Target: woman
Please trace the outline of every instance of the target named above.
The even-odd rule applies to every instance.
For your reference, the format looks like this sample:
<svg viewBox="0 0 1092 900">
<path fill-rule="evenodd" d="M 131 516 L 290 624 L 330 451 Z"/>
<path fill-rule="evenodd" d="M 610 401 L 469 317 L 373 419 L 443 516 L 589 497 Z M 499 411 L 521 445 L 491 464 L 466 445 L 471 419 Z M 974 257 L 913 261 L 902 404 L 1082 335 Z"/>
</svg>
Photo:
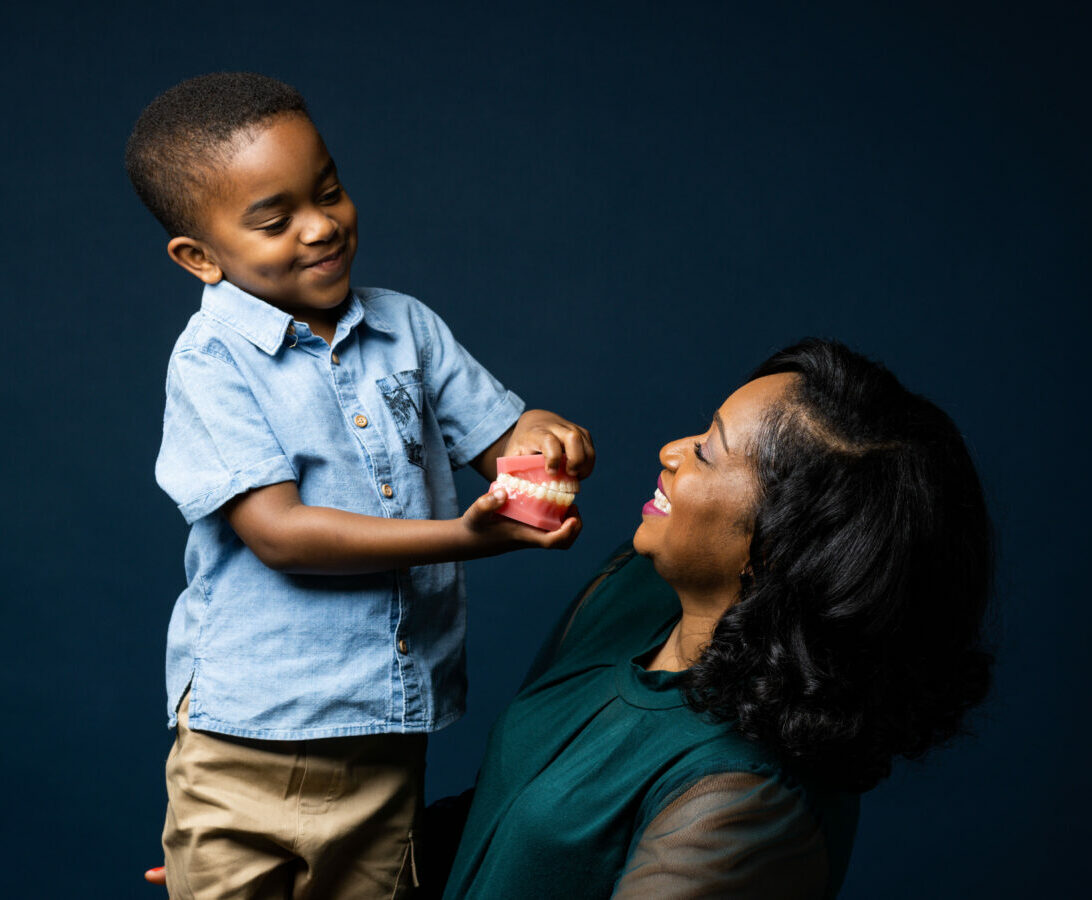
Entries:
<svg viewBox="0 0 1092 900">
<path fill-rule="evenodd" d="M 706 433 L 667 444 L 660 453 L 663 472 L 628 553 L 619 554 L 584 592 L 540 655 L 520 693 L 493 728 L 464 833 L 444 897 L 833 897 L 844 877 L 856 822 L 857 795 L 888 775 L 894 756 L 915 757 L 958 732 L 965 712 L 986 695 L 992 658 L 977 646 L 990 587 L 991 557 L 988 522 L 979 481 L 957 428 L 934 404 L 905 390 L 888 371 L 836 343 L 810 340 L 774 355 L 723 404 Z"/>
<path fill-rule="evenodd" d="M 815 898 L 835 896 L 845 874 L 856 824 L 858 795 L 888 775 L 895 756 L 917 757 L 959 732 L 965 714 L 987 691 L 992 657 L 978 646 L 992 576 L 989 525 L 979 481 L 957 428 L 934 404 L 905 390 L 887 370 L 833 342 L 809 340 L 773 355 L 721 406 L 705 434 L 669 443 L 661 451 L 662 474 L 633 539 L 591 582 L 550 636 L 519 694 L 493 728 L 444 897 L 652 897 Z M 433 809 L 432 841 L 448 837 L 458 804 Z"/>
</svg>

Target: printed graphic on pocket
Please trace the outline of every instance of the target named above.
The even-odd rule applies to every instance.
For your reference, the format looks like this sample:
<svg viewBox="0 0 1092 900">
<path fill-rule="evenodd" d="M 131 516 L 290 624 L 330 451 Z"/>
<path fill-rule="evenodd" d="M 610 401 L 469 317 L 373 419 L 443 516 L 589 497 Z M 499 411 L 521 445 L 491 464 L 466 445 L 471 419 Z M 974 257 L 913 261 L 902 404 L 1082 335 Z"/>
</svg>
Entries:
<svg viewBox="0 0 1092 900">
<path fill-rule="evenodd" d="M 422 437 L 423 392 L 422 369 L 412 369 L 392 374 L 376 381 L 378 387 L 399 431 L 406 457 L 411 464 L 424 468 L 425 464 Z"/>
</svg>

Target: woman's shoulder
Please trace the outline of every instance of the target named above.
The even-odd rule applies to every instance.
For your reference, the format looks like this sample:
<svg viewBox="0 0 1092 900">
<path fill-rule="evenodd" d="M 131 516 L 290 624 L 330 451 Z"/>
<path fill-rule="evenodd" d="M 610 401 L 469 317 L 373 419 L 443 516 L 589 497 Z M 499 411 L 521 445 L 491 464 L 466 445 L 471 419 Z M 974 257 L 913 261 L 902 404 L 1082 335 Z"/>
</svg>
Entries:
<svg viewBox="0 0 1092 900">
<path fill-rule="evenodd" d="M 640 646 L 665 623 L 679 614 L 679 602 L 676 594 L 657 574 L 649 561 L 636 554 L 628 541 L 609 554 L 562 614 L 548 635 L 530 668 L 523 686 L 527 686 L 561 663 L 580 666 L 612 664 L 631 652 L 639 652 Z"/>
<path fill-rule="evenodd" d="M 563 642 L 594 640 L 605 633 L 613 635 L 616 641 L 629 633 L 642 640 L 650 630 L 679 614 L 679 600 L 673 588 L 659 576 L 650 560 L 637 554 L 630 542 L 625 542 L 612 552 L 580 593 L 569 617 Z"/>
</svg>

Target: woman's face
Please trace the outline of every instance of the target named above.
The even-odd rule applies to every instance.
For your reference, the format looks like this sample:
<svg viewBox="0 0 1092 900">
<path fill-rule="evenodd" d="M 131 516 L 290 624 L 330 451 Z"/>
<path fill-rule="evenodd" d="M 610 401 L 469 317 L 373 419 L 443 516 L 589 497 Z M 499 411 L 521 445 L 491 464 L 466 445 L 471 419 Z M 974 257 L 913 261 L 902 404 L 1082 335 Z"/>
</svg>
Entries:
<svg viewBox="0 0 1092 900">
<path fill-rule="evenodd" d="M 732 394 L 718 410 L 707 432 L 666 444 L 659 453 L 663 468 L 655 497 L 644 506 L 641 524 L 633 537 L 636 551 L 651 559 L 660 575 L 682 595 L 705 598 L 719 605 L 733 602 L 740 588 L 739 576 L 748 566 L 757 487 L 752 458 L 756 439 L 766 411 L 784 395 L 796 375 L 778 374 L 751 381 Z"/>
</svg>

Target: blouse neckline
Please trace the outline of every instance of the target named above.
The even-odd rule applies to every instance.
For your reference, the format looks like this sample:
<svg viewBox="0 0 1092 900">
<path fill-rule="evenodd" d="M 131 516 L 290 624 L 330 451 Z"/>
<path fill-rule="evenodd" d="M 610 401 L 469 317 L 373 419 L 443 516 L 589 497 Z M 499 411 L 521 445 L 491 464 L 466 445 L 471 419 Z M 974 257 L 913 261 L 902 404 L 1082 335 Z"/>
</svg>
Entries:
<svg viewBox="0 0 1092 900">
<path fill-rule="evenodd" d="M 646 709 L 669 709 L 685 706 L 685 701 L 681 689 L 688 671 L 648 670 L 640 663 L 651 659 L 667 638 L 679 618 L 674 614 L 655 631 L 645 647 L 640 653 L 620 660 L 615 667 L 615 680 L 618 693 L 622 700 L 634 707 Z"/>
</svg>

